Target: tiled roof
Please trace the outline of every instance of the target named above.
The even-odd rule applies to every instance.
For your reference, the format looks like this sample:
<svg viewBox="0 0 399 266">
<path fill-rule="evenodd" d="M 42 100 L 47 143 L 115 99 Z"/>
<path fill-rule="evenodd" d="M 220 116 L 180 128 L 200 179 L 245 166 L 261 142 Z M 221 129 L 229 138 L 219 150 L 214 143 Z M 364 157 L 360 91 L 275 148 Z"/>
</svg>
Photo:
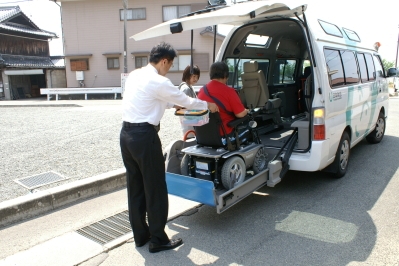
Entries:
<svg viewBox="0 0 399 266">
<path fill-rule="evenodd" d="M 21 12 L 19 6 L 11 6 L 7 7 L 0 7 L 0 22 L 2 22 L 12 17 L 20 12 Z"/>
<path fill-rule="evenodd" d="M 18 55 L 0 54 L 0 66 L 1 64 L 5 66 L 5 67 L 24 68 L 62 68 L 66 66 L 62 64 L 53 63 L 52 58 L 48 57 L 28 56 Z M 56 58 L 55 60 L 61 60 L 57 58 Z"/>
<path fill-rule="evenodd" d="M 50 38 L 58 38 L 57 34 L 47 31 L 43 30 L 38 27 L 20 10 L 19 6 L 15 6 L 11 7 L 0 7 L 0 28 L 11 31 L 18 32 L 26 33 L 36 35 L 42 36 Z M 27 20 L 31 26 L 23 25 L 11 22 L 9 21 L 18 16 L 21 16 Z"/>
</svg>

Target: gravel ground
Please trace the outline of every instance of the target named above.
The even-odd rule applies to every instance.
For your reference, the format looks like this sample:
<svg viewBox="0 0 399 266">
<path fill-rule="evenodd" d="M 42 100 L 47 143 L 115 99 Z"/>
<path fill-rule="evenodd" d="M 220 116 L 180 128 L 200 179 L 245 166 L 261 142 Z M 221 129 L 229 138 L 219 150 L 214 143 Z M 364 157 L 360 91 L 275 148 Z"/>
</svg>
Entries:
<svg viewBox="0 0 399 266">
<path fill-rule="evenodd" d="M 48 102 L 41 100 L 40 106 L 35 106 L 25 102 L 10 101 L 0 103 L 1 121 L 0 133 L 1 137 L 0 148 L 1 169 L 0 174 L 0 202 L 31 193 L 28 189 L 13 181 L 18 178 L 28 177 L 46 172 L 53 171 L 69 179 L 57 183 L 37 188 L 43 190 L 124 167 L 120 153 L 119 136 L 121 125 L 121 100 L 53 101 Z M 159 133 L 163 147 L 167 146 L 173 139 L 181 139 L 181 133 L 179 119 L 173 115 L 174 110 L 170 109 L 166 111 L 161 123 L 161 129 Z M 14 104 L 19 106 L 10 106 L 10 102 Z"/>
</svg>

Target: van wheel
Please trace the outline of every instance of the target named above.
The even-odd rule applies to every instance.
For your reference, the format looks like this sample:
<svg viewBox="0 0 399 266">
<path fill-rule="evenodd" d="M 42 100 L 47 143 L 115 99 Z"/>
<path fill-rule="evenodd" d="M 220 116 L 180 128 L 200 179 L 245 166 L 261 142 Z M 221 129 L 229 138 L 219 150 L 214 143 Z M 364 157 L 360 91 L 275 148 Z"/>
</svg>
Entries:
<svg viewBox="0 0 399 266">
<path fill-rule="evenodd" d="M 268 155 L 265 151 L 264 148 L 260 148 L 256 154 L 255 157 L 253 165 L 253 168 L 254 174 L 257 174 L 267 168 L 267 159 Z"/>
<path fill-rule="evenodd" d="M 374 144 L 378 143 L 383 139 L 385 131 L 385 123 L 386 123 L 384 114 L 381 111 L 377 120 L 375 129 L 368 135 L 367 134 L 366 139 L 369 143 Z"/>
<path fill-rule="evenodd" d="M 348 167 L 350 152 L 350 141 L 349 136 L 347 132 L 344 132 L 341 138 L 336 155 L 335 159 L 333 163 L 334 164 L 333 168 L 335 171 L 333 175 L 335 178 L 339 178 L 343 177 L 346 173 Z"/>
<path fill-rule="evenodd" d="M 188 154 L 185 154 L 182 159 L 181 162 L 180 167 L 181 175 L 189 176 L 189 162 L 190 158 Z"/>
<path fill-rule="evenodd" d="M 244 182 L 246 173 L 246 166 L 242 158 L 237 156 L 230 157 L 232 158 L 227 159 L 222 168 L 221 174 L 222 182 L 223 186 L 228 190 Z"/>
</svg>

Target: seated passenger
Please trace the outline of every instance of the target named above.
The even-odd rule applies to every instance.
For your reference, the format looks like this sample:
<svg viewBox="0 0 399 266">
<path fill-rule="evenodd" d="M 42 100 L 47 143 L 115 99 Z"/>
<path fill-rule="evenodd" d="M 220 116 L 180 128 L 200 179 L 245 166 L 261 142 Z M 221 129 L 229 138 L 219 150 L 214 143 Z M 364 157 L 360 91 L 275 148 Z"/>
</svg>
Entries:
<svg viewBox="0 0 399 266">
<path fill-rule="evenodd" d="M 223 62 L 216 62 L 211 65 L 210 70 L 210 77 L 211 81 L 207 83 L 204 87 L 199 90 L 198 97 L 199 99 L 207 101 L 216 103 L 219 108 L 219 113 L 227 135 L 231 135 L 233 128 L 226 125 L 231 121 L 237 118 L 241 118 L 247 115 L 248 111 L 244 106 L 241 101 L 238 95 L 234 89 L 226 85 L 228 79 L 229 73 L 229 69 L 227 64 Z M 222 127 L 220 130 L 220 136 L 225 136 Z"/>
</svg>

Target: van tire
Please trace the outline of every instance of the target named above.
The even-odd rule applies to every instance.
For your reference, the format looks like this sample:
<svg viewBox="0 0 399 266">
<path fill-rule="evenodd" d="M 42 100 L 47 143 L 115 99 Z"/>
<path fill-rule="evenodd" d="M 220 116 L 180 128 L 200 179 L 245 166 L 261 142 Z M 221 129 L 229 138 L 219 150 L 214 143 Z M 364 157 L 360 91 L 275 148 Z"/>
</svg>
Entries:
<svg viewBox="0 0 399 266">
<path fill-rule="evenodd" d="M 381 112 L 380 112 L 377 120 L 375 128 L 370 134 L 366 136 L 366 140 L 370 143 L 372 144 L 376 144 L 380 142 L 383 138 L 385 133 L 386 122 L 384 114 Z"/>
<path fill-rule="evenodd" d="M 188 154 L 185 154 L 182 159 L 181 162 L 180 167 L 180 171 L 181 175 L 189 176 L 189 167 L 188 169 L 189 159 L 190 159 Z"/>
<path fill-rule="evenodd" d="M 342 136 L 336 153 L 335 159 L 333 163 L 333 167 L 334 171 L 333 176 L 335 178 L 339 178 L 343 177 L 346 173 L 348 166 L 349 162 L 350 148 L 350 139 L 348 133 L 345 131 Z"/>
<path fill-rule="evenodd" d="M 223 165 L 221 173 L 222 183 L 224 187 L 228 190 L 229 190 L 240 184 L 244 182 L 246 174 L 246 166 L 242 158 L 237 156 L 233 156 L 233 157 L 228 158 Z"/>
</svg>

